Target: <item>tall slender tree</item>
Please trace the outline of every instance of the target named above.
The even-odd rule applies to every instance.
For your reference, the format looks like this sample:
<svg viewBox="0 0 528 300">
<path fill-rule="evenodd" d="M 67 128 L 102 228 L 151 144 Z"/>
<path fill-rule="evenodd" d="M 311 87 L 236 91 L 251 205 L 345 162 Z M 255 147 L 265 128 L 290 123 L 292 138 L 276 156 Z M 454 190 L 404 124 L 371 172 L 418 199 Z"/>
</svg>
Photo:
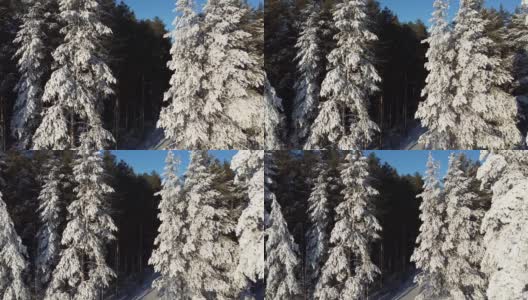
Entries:
<svg viewBox="0 0 528 300">
<path fill-rule="evenodd" d="M 337 4 L 333 13 L 333 17 L 338 33 L 334 36 L 338 46 L 328 55 L 329 70 L 321 86 L 321 95 L 326 100 L 320 104 L 319 114 L 311 127 L 311 132 L 304 149 L 320 148 L 359 149 L 366 148 L 372 141 L 374 133 L 379 131 L 379 126 L 370 119 L 368 111 L 370 96 L 379 89 L 377 85 L 381 80 L 373 64 L 372 43 L 377 40 L 377 36 L 370 30 L 367 12 L 367 0 L 346 0 Z"/>
<path fill-rule="evenodd" d="M 293 136 L 297 145 L 302 145 L 309 133 L 309 129 L 317 114 L 317 109 L 319 104 L 320 82 L 320 78 L 323 71 L 323 61 L 321 45 L 321 37 L 322 33 L 320 4 L 316 1 L 312 0 L 307 3 L 302 13 L 305 19 L 302 23 L 301 27 L 301 31 L 296 43 L 297 53 L 297 71 L 299 75 L 296 81 L 295 86 L 296 92 L 294 100 L 294 107 L 292 116 L 295 129 Z"/>
<path fill-rule="evenodd" d="M 330 235 L 330 246 L 327 259 L 321 270 L 321 275 L 315 290 L 315 299 L 364 299 L 368 293 L 368 285 L 372 283 L 380 270 L 372 261 L 370 257 L 370 249 L 371 243 L 378 239 L 381 228 L 374 212 L 373 201 L 379 192 L 371 186 L 367 160 L 359 151 L 354 151 L 346 156 L 341 173 L 341 177 L 344 187 L 342 194 L 343 198 L 335 209 L 336 221 Z"/>
<path fill-rule="evenodd" d="M 446 206 L 438 177 L 439 165 L 433 158 L 430 152 L 427 164 L 427 169 L 424 181 L 423 192 L 417 196 L 423 199 L 420 205 L 420 218 L 422 222 L 417 240 L 417 245 L 411 259 L 420 271 L 414 280 L 418 285 L 421 292 L 416 299 L 429 299 L 441 297 L 446 295 L 445 286 L 446 282 L 444 270 L 446 262 L 446 258 L 442 248 L 443 241 L 445 240 L 446 228 L 445 220 Z"/>
<path fill-rule="evenodd" d="M 171 51 L 171 60 L 167 66 L 174 72 L 170 80 L 170 88 L 165 94 L 164 99 L 169 105 L 162 109 L 157 126 L 165 131 L 165 136 L 174 148 L 191 149 L 206 148 L 209 144 L 208 125 L 205 108 L 204 89 L 203 83 L 205 74 L 203 66 L 206 55 L 203 39 L 200 16 L 194 11 L 194 0 L 178 0 L 175 8 L 181 13 L 173 22 L 174 28 L 170 35 L 173 40 Z"/>
<path fill-rule="evenodd" d="M 318 158 L 320 159 L 316 170 L 317 178 L 316 178 L 308 200 L 309 206 L 308 215 L 310 226 L 306 234 L 307 243 L 306 256 L 306 268 L 308 271 L 307 282 L 305 285 L 309 287 L 314 287 L 319 277 L 321 268 L 325 260 L 328 249 L 329 237 L 327 233 L 330 221 L 329 196 L 330 187 L 328 170 L 328 166 L 322 158 Z M 314 288 L 310 288 L 311 292 L 308 294 L 312 294 Z"/>
<path fill-rule="evenodd" d="M 39 116 L 42 105 L 42 96 L 44 88 L 44 75 L 48 70 L 49 48 L 46 44 L 47 37 L 45 32 L 47 8 L 48 1 L 30 1 L 27 6 L 27 10 L 22 18 L 22 23 L 14 41 L 18 48 L 15 56 L 19 58 L 18 63 L 20 78 L 16 87 L 17 97 L 14 107 L 14 114 L 11 120 L 11 126 L 12 134 L 17 140 L 17 147 L 23 149 L 31 145 L 31 139 L 39 121 Z"/>
<path fill-rule="evenodd" d="M 297 269 L 300 263 L 298 256 L 298 247 L 289 231 L 280 206 L 273 191 L 274 185 L 273 177 L 275 170 L 275 166 L 271 152 L 265 152 L 265 159 L 264 197 L 265 205 L 265 251 L 266 255 L 265 262 L 266 299 L 278 300 L 279 299 L 293 299 L 301 294 L 301 289 L 300 284 L 296 276 Z"/>
<path fill-rule="evenodd" d="M 179 159 L 175 157 L 172 151 L 169 151 L 165 163 L 165 170 L 163 178 L 162 189 L 158 194 L 161 198 L 158 217 L 161 222 L 155 242 L 157 248 L 153 251 L 149 262 L 160 275 L 153 283 L 153 287 L 157 289 L 163 295 L 169 299 L 185 299 L 188 292 L 186 272 L 187 268 L 187 261 L 183 254 L 183 248 L 188 234 L 186 212 L 187 205 L 183 198 L 181 184 L 178 174 L 178 168 L 180 164 Z"/>
<path fill-rule="evenodd" d="M 63 222 L 63 210 L 65 205 L 65 201 L 62 189 L 62 181 L 65 175 L 61 171 L 61 162 L 52 154 L 47 163 L 45 170 L 49 173 L 43 177 L 43 185 L 38 197 L 39 203 L 40 221 L 41 225 L 37 234 L 38 249 L 37 250 L 37 256 L 35 264 L 37 269 L 35 274 L 38 279 L 38 289 L 44 289 L 50 281 L 52 273 L 58 261 L 61 248 L 60 227 Z"/>
<path fill-rule="evenodd" d="M 244 186 L 249 200 L 240 217 L 236 229 L 239 246 L 239 258 L 234 280 L 246 290 L 259 281 L 264 280 L 264 222 L 263 218 L 264 204 L 264 151 L 257 151 L 241 150 L 232 158 L 231 167 L 236 173 L 235 179 L 237 183 Z"/>
<path fill-rule="evenodd" d="M 446 288 L 454 299 L 485 299 L 486 280 L 480 269 L 480 262 L 483 256 L 482 237 L 480 233 L 480 228 L 485 211 L 483 198 L 476 191 L 477 182 L 474 174 L 470 174 L 468 163 L 463 155 L 451 154 L 447 173 L 444 182 L 444 190 L 446 206 L 446 235 L 442 250 L 446 256 L 445 274 Z"/>
<path fill-rule="evenodd" d="M 115 273 L 107 264 L 105 258 L 106 244 L 115 238 L 114 233 L 117 229 L 108 211 L 108 194 L 112 193 L 113 189 L 105 183 L 105 172 L 103 166 L 103 160 L 98 152 L 80 151 L 74 162 L 73 173 L 76 184 L 75 191 L 75 199 L 68 207 L 68 222 L 62 236 L 61 243 L 63 247 L 58 264 L 52 274 L 52 278 L 46 293 L 45 299 L 51 300 L 60 299 L 74 299 L 85 300 L 98 298 L 100 290 L 108 287 L 111 279 L 115 277 Z"/>
<path fill-rule="evenodd" d="M 454 65 L 455 53 L 453 45 L 452 32 L 447 20 L 448 16 L 449 1 L 445 0 L 436 0 L 433 5 L 434 9 L 432 20 L 431 35 L 424 41 L 430 45 L 426 55 L 428 59 L 426 66 L 429 74 L 426 80 L 426 85 L 421 94 L 426 97 L 425 101 L 420 104 L 416 113 L 416 117 L 420 119 L 423 127 L 427 128 L 427 132 L 420 137 L 420 143 L 424 144 L 426 148 L 437 149 L 452 149 L 456 147 L 456 141 L 453 135 L 457 127 L 457 116 L 452 105 L 455 91 L 453 87 L 454 73 L 453 67 Z"/>
<path fill-rule="evenodd" d="M 240 0 L 208 0 L 203 9 L 204 13 L 204 43 L 207 51 L 206 62 L 204 69 L 206 77 L 206 87 L 207 91 L 205 101 L 204 114 L 210 118 L 212 124 L 211 135 L 211 148 L 223 149 L 228 148 L 250 148 L 257 147 L 255 138 L 241 127 L 246 123 L 250 123 L 255 116 L 250 109 L 240 110 L 237 106 L 251 107 L 258 110 L 262 110 L 262 95 L 255 92 L 264 85 L 264 74 L 261 65 L 256 57 L 250 53 L 248 40 L 253 39 L 252 34 L 246 31 L 244 27 L 244 20 L 251 14 L 251 9 Z M 235 108 L 237 113 L 233 115 L 230 109 Z M 234 120 L 242 121 L 242 125 Z"/>
<path fill-rule="evenodd" d="M 482 17 L 483 0 L 462 0 L 455 20 L 454 41 L 456 53 L 455 64 L 455 83 L 456 91 L 453 103 L 453 110 L 457 112 L 457 129 L 455 135 L 457 148 L 466 149 L 482 148 L 489 149 L 511 149 L 521 144 L 521 136 L 517 127 L 518 115 L 517 103 L 514 97 L 506 93 L 502 87 L 512 82 L 512 78 L 502 58 L 492 50 L 497 46 L 490 38 L 485 35 L 485 29 L 489 21 Z"/>
<path fill-rule="evenodd" d="M 526 263 L 528 256 L 528 237 L 526 229 L 528 225 L 528 193 L 528 151 L 502 151 L 494 152 L 482 151 L 481 158 L 484 162 L 477 172 L 477 176 L 481 181 L 484 188 L 491 188 L 492 194 L 491 208 L 485 214 L 482 225 L 481 230 L 484 235 L 483 246 L 485 250 L 482 262 L 482 269 L 489 279 L 486 293 L 487 299 L 522 299 L 528 297 L 528 267 Z"/>
<path fill-rule="evenodd" d="M 187 208 L 189 234 L 184 246 L 183 253 L 189 261 L 187 273 L 190 296 L 197 299 L 206 299 L 210 297 L 218 299 L 233 299 L 236 291 L 231 276 L 235 267 L 237 251 L 235 243 L 228 236 L 234 232 L 235 223 L 229 220 L 229 212 L 221 202 L 223 198 L 221 194 L 214 186 L 215 177 L 211 170 L 211 158 L 205 150 L 192 151 L 188 169 L 183 187 L 188 207 Z"/>
<path fill-rule="evenodd" d="M 97 0 L 59 0 L 60 16 L 65 26 L 60 30 L 64 37 L 64 42 L 54 51 L 53 56 L 56 65 L 50 79 L 46 84 L 43 96 L 43 102 L 50 105 L 42 111 L 44 116 L 33 137 L 33 148 L 59 150 L 80 148 L 85 149 L 103 149 L 113 143 L 114 139 L 111 133 L 104 129 L 101 114 L 104 99 L 113 94 L 112 86 L 116 81 L 110 69 L 104 61 L 105 57 L 101 44 L 103 38 L 111 34 L 111 30 L 101 22 L 102 9 Z"/>
<path fill-rule="evenodd" d="M 30 300 L 30 292 L 24 281 L 24 275 L 29 265 L 26 259 L 27 255 L 25 246 L 22 245 L 22 242 L 15 230 L 13 222 L 8 213 L 5 202 L 1 199 L 2 196 L 0 192 L 0 249 L 2 249 L 0 252 L 0 296 L 2 299 L 25 300 Z"/>
</svg>

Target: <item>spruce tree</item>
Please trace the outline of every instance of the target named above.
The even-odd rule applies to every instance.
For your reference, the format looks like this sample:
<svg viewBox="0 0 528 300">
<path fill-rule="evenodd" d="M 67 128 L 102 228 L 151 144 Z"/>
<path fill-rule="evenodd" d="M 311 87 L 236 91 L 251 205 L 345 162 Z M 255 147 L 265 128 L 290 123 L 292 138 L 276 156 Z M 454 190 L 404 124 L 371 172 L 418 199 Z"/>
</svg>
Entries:
<svg viewBox="0 0 528 300">
<path fill-rule="evenodd" d="M 187 268 L 187 261 L 183 255 L 183 249 L 188 232 L 186 225 L 189 221 L 186 217 L 186 208 L 187 204 L 183 198 L 181 184 L 178 174 L 178 168 L 180 164 L 179 159 L 175 157 L 172 151 L 169 151 L 165 163 L 165 170 L 163 176 L 162 190 L 158 194 L 161 198 L 158 217 L 161 223 L 158 229 L 158 235 L 155 240 L 155 248 L 148 262 L 160 276 L 153 283 L 153 287 L 157 289 L 160 293 L 169 299 L 185 299 L 188 292 L 186 272 Z"/>
<path fill-rule="evenodd" d="M 0 252 L 0 299 L 25 300 L 30 300 L 30 292 L 24 281 L 24 274 L 27 270 L 29 265 L 26 260 L 27 255 L 25 246 L 22 245 L 22 242 L 15 230 L 13 222 L 8 213 L 6 205 L 2 199 L 2 195 L 0 192 L 0 249 L 2 249 Z"/>
<path fill-rule="evenodd" d="M 451 154 L 447 174 L 444 181 L 444 191 L 446 207 L 446 236 L 442 249 L 446 257 L 445 273 L 446 287 L 453 299 L 484 299 L 487 282 L 480 270 L 480 262 L 483 256 L 482 237 L 480 233 L 480 228 L 485 211 L 483 205 L 483 200 L 474 189 L 477 180 L 469 174 L 467 163 L 464 156 Z"/>
<path fill-rule="evenodd" d="M 60 228 L 63 222 L 64 197 L 62 189 L 64 174 L 62 174 L 61 165 L 58 159 L 52 155 L 47 161 L 45 170 L 49 173 L 43 177 L 43 185 L 38 197 L 39 203 L 39 215 L 41 224 L 37 236 L 37 255 L 35 264 L 37 269 L 35 273 L 38 280 L 38 288 L 45 288 L 49 282 L 53 271 L 58 261 L 61 248 Z"/>
<path fill-rule="evenodd" d="M 205 111 L 204 88 L 203 84 L 205 75 L 203 65 L 206 58 L 200 17 L 194 10 L 194 0 L 178 0 L 176 7 L 180 15 L 176 17 L 173 23 L 174 28 L 170 35 L 173 40 L 171 51 L 171 59 L 167 66 L 174 72 L 169 82 L 171 88 L 165 93 L 164 100 L 169 104 L 161 110 L 157 126 L 163 129 L 166 137 L 173 148 L 192 149 L 207 148 L 210 142 L 208 132 L 209 126 Z"/>
<path fill-rule="evenodd" d="M 263 218 L 264 204 L 264 151 L 257 151 L 241 150 L 232 158 L 231 167 L 236 173 L 235 179 L 237 183 L 243 186 L 247 192 L 247 197 L 249 200 L 240 217 L 236 229 L 236 233 L 238 237 L 239 251 L 239 258 L 234 280 L 240 285 L 247 289 L 253 284 L 264 279 L 264 222 Z"/>
<path fill-rule="evenodd" d="M 337 29 L 337 33 L 334 37 L 338 46 L 328 55 L 329 69 L 321 86 L 321 96 L 326 100 L 320 104 L 319 114 L 311 127 L 311 132 L 304 149 L 322 148 L 361 149 L 366 147 L 372 142 L 374 133 L 379 131 L 379 127 L 370 119 L 368 111 L 370 98 L 374 92 L 378 91 L 378 84 L 381 80 L 374 66 L 371 44 L 377 40 L 377 36 L 369 30 L 369 23 L 367 13 L 366 0 L 346 0 L 337 4 L 333 13 L 333 19 Z"/>
<path fill-rule="evenodd" d="M 483 246 L 485 250 L 481 265 L 483 272 L 487 275 L 489 282 L 486 292 L 487 299 L 523 299 L 528 297 L 528 266 L 526 262 L 528 258 L 528 237 L 526 228 L 528 228 L 528 193 L 528 151 L 506 151 L 492 152 L 482 151 L 481 158 L 484 162 L 477 172 L 477 178 L 481 180 L 483 188 L 490 188 L 492 192 L 491 208 L 486 213 L 483 220 L 481 230 L 484 235 Z"/>
<path fill-rule="evenodd" d="M 302 23 L 301 27 L 301 31 L 296 43 L 297 55 L 296 57 L 298 77 L 295 84 L 295 88 L 296 92 L 294 100 L 293 119 L 295 130 L 293 138 L 300 147 L 308 135 L 310 127 L 317 114 L 317 109 L 319 104 L 320 82 L 320 78 L 323 71 L 323 62 L 321 41 L 322 29 L 320 16 L 321 10 L 319 3 L 313 0 L 308 2 L 303 10 L 302 14 L 305 19 Z"/>
<path fill-rule="evenodd" d="M 211 172 L 211 165 L 212 159 L 206 151 L 192 151 L 183 189 L 187 209 L 189 233 L 184 246 L 183 253 L 189 262 L 187 273 L 189 289 L 191 298 L 204 299 L 212 297 L 218 299 L 234 299 L 235 288 L 230 277 L 235 266 L 237 251 L 235 243 L 229 237 L 234 231 L 235 224 L 229 220 L 229 212 L 222 201 L 223 197 L 218 189 L 214 187 L 215 174 Z"/>
<path fill-rule="evenodd" d="M 521 136 L 517 126 L 518 110 L 515 98 L 504 91 L 503 86 L 511 83 L 512 79 L 503 59 L 493 51 L 497 45 L 485 33 L 485 29 L 489 21 L 484 19 L 482 15 L 483 0 L 462 0 L 455 20 L 454 41 L 456 53 L 455 64 L 455 83 L 456 91 L 453 103 L 453 110 L 457 112 L 457 129 L 455 135 L 457 148 L 466 149 L 484 148 L 489 149 L 511 149 L 521 144 Z"/>
<path fill-rule="evenodd" d="M 115 239 L 114 233 L 117 229 L 108 211 L 108 195 L 113 192 L 112 188 L 105 183 L 105 172 L 103 166 L 103 160 L 98 152 L 82 151 L 77 154 L 73 168 L 73 176 L 76 183 L 74 200 L 68 207 L 68 221 L 61 240 L 62 248 L 59 261 L 52 274 L 52 278 L 44 298 L 49 300 L 70 299 L 89 300 L 99 298 L 99 291 L 109 286 L 111 279 L 115 277 L 115 273 L 106 263 L 105 255 L 107 243 Z"/>
<path fill-rule="evenodd" d="M 423 144 L 426 148 L 435 149 L 452 149 L 456 147 L 455 140 L 453 134 L 457 127 L 456 113 L 452 105 L 454 96 L 453 82 L 454 78 L 453 64 L 455 56 L 451 29 L 447 21 L 449 5 L 449 1 L 445 0 L 436 0 L 433 5 L 435 9 L 431 21 L 432 24 L 430 36 L 424 41 L 430 45 L 426 55 L 428 59 L 426 66 L 429 74 L 426 80 L 426 85 L 422 92 L 422 96 L 426 97 L 425 101 L 420 103 L 415 116 L 420 119 L 423 127 L 427 128 L 427 132 L 421 136 L 419 142 Z"/>
<path fill-rule="evenodd" d="M 265 152 L 265 165 L 264 192 L 265 212 L 265 263 L 266 299 L 276 300 L 283 299 L 293 299 L 301 294 L 301 289 L 300 284 L 296 276 L 296 272 L 300 262 L 298 256 L 298 247 L 289 231 L 280 206 L 273 191 L 274 185 L 273 176 L 275 172 L 275 166 L 271 152 Z"/>
<path fill-rule="evenodd" d="M 209 118 L 212 125 L 211 132 L 211 144 L 209 148 L 220 149 L 233 148 L 237 149 L 259 147 L 255 143 L 255 137 L 248 133 L 255 116 L 260 117 L 258 113 L 254 115 L 253 110 L 262 110 L 262 95 L 255 91 L 264 85 L 264 76 L 262 67 L 257 58 L 250 52 L 249 41 L 254 37 L 244 29 L 244 20 L 249 17 L 251 10 L 248 5 L 239 0 L 208 0 L 203 9 L 204 13 L 203 27 L 205 32 L 204 39 L 207 54 L 204 68 L 206 79 L 206 90 L 205 105 L 203 113 Z"/>
<path fill-rule="evenodd" d="M 417 240 L 417 245 L 411 259 L 420 271 L 416 276 L 414 280 L 418 285 L 420 293 L 417 299 L 432 299 L 445 296 L 446 292 L 445 288 L 446 284 L 445 272 L 446 260 L 445 254 L 442 250 L 442 245 L 445 239 L 446 229 L 445 219 L 446 211 L 446 206 L 438 177 L 439 165 L 433 158 L 430 152 L 427 164 L 427 169 L 424 181 L 423 192 L 416 197 L 423 198 L 420 207 L 420 219 L 422 222 Z"/>
<path fill-rule="evenodd" d="M 275 89 L 271 85 L 266 77 L 264 87 L 265 115 L 265 122 L 264 126 L 265 130 L 265 150 L 279 150 L 284 147 L 282 139 L 282 134 L 284 129 L 284 125 L 285 119 L 282 113 L 282 101 L 277 95 Z"/>
<path fill-rule="evenodd" d="M 16 54 L 18 61 L 18 68 L 20 76 L 16 89 L 17 93 L 17 98 L 14 107 L 14 113 L 11 123 L 12 134 L 17 140 L 17 148 L 25 149 L 31 145 L 31 138 L 39 122 L 38 116 L 39 116 L 42 104 L 42 97 L 44 86 L 44 74 L 48 71 L 47 60 L 50 54 L 46 42 L 47 38 L 45 33 L 46 11 L 48 1 L 33 0 L 27 4 L 27 10 L 22 18 L 22 23 L 16 35 L 14 42 L 18 47 Z"/>
<path fill-rule="evenodd" d="M 373 204 L 374 198 L 378 195 L 378 191 L 371 186 L 371 181 L 366 157 L 362 156 L 361 151 L 354 151 L 346 156 L 341 173 L 341 179 L 345 188 L 341 193 L 343 197 L 335 208 L 335 224 L 330 235 L 328 257 L 321 270 L 321 274 L 315 290 L 315 299 L 364 299 L 367 295 L 369 285 L 374 281 L 375 277 L 380 271 L 370 258 L 370 245 L 379 238 L 380 225 L 375 216 Z"/>
<path fill-rule="evenodd" d="M 329 206 L 330 194 L 329 196 L 330 187 L 328 167 L 325 161 L 320 158 L 320 160 L 316 168 L 316 172 L 317 176 L 313 185 L 310 196 L 308 199 L 308 217 L 310 226 L 306 234 L 307 243 L 306 256 L 306 267 L 308 274 L 306 286 L 314 287 L 320 274 L 320 270 L 325 260 L 328 248 L 329 237 L 327 233 L 330 220 Z"/>
<path fill-rule="evenodd" d="M 116 81 L 104 60 L 104 54 L 101 48 L 101 42 L 104 37 L 111 34 L 111 30 L 100 21 L 102 10 L 97 0 L 59 0 L 60 17 L 64 25 L 61 30 L 65 40 L 53 53 L 53 58 L 56 66 L 52 72 L 50 80 L 46 83 L 43 95 L 43 102 L 51 105 L 43 110 L 43 118 L 33 137 L 33 148 L 58 150 L 71 149 L 103 149 L 115 141 L 112 134 L 103 128 L 103 122 L 100 114 L 103 105 L 102 100 L 113 94 L 112 86 Z"/>
</svg>

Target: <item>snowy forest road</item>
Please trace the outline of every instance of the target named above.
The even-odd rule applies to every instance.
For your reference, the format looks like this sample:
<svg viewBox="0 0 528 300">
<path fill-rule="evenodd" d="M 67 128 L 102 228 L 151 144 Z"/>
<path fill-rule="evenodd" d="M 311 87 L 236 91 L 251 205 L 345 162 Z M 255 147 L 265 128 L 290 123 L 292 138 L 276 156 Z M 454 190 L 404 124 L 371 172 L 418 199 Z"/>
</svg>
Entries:
<svg viewBox="0 0 528 300">
<path fill-rule="evenodd" d="M 394 298 L 394 300 L 414 300 L 417 295 L 418 297 L 418 291 L 419 293 L 418 287 L 415 285 L 409 287 Z"/>
</svg>

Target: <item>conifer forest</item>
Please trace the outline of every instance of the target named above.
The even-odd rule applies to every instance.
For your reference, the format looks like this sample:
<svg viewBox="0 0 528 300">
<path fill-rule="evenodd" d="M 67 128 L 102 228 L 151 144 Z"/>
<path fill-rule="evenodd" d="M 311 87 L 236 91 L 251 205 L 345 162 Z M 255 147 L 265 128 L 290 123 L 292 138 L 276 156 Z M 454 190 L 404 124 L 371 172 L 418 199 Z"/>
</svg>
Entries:
<svg viewBox="0 0 528 300">
<path fill-rule="evenodd" d="M 0 0 L 0 300 L 485 300 L 528 300 L 528 0 Z"/>
</svg>

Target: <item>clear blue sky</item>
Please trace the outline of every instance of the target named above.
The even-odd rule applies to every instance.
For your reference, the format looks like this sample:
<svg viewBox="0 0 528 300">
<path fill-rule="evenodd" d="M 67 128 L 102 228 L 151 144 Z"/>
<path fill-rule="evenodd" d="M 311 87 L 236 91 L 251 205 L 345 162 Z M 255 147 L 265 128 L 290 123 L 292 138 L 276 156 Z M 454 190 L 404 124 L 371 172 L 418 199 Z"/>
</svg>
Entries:
<svg viewBox="0 0 528 300">
<path fill-rule="evenodd" d="M 157 16 L 166 24 L 167 28 L 172 28 L 172 23 L 174 19 L 175 15 L 174 11 L 176 0 L 122 0 L 125 3 L 134 11 L 137 18 L 142 19 L 151 19 Z M 263 0 L 247 0 L 249 4 L 257 8 Z M 195 0 L 196 5 L 199 10 L 207 0 Z M 121 0 L 116 0 L 116 2 L 120 2 Z"/>
<path fill-rule="evenodd" d="M 382 7 L 387 7 L 396 13 L 401 21 L 413 21 L 417 19 L 420 19 L 428 25 L 433 9 L 432 3 L 433 5 L 434 0 L 379 0 Z M 492 7 L 499 8 L 501 4 L 509 11 L 514 11 L 517 6 L 521 4 L 521 0 L 484 0 L 488 7 Z M 451 13 L 451 17 L 453 17 L 458 9 L 459 5 L 459 0 L 451 0 L 450 9 Z"/>
<path fill-rule="evenodd" d="M 365 155 L 374 152 L 383 162 L 387 162 L 397 170 L 399 174 L 405 175 L 406 174 L 413 174 L 417 172 L 423 175 L 426 169 L 426 165 L 430 151 L 419 151 L 411 150 L 413 151 L 397 150 L 385 150 L 381 151 L 365 151 Z M 447 170 L 449 156 L 452 152 L 459 153 L 465 153 L 471 160 L 478 161 L 479 159 L 480 151 L 432 151 L 433 157 L 436 160 L 440 163 L 440 174 L 442 178 L 445 175 Z"/>
<path fill-rule="evenodd" d="M 399 174 L 413 174 L 417 172 L 423 175 L 426 168 L 426 164 L 428 157 L 429 151 L 382 150 L 384 151 L 365 151 L 364 154 L 367 155 L 373 152 L 384 162 L 387 162 L 397 170 Z M 133 168 L 136 173 L 149 173 L 153 170 L 162 175 L 167 151 L 143 150 L 119 150 L 117 151 L 110 151 L 116 156 L 118 160 L 123 160 L 129 164 Z M 471 159 L 475 161 L 479 159 L 479 151 L 432 151 L 434 159 L 440 162 L 440 173 L 443 178 L 447 169 L 449 155 L 453 152 L 458 153 L 463 152 Z M 232 158 L 237 152 L 236 150 L 214 150 L 208 152 L 221 161 L 226 161 L 230 162 Z M 175 155 L 180 157 L 182 162 L 179 172 L 181 176 L 184 173 L 189 163 L 190 151 L 177 150 L 173 151 Z"/>
<path fill-rule="evenodd" d="M 155 171 L 161 175 L 165 164 L 165 160 L 168 151 L 154 150 L 117 150 L 115 151 L 111 151 L 116 157 L 118 161 L 122 160 L 132 167 L 137 174 L 144 173 L 148 173 Z M 226 161 L 230 162 L 232 158 L 236 153 L 238 151 L 232 150 L 213 150 L 208 152 L 214 157 L 222 161 Z M 185 171 L 189 163 L 190 151 L 177 150 L 172 152 L 181 159 L 181 163 L 179 172 L 181 176 Z"/>
<path fill-rule="evenodd" d="M 417 19 L 422 19 L 427 25 L 433 9 L 432 5 L 435 0 L 379 0 L 382 7 L 387 7 L 396 13 L 401 21 L 413 21 Z M 132 8 L 138 18 L 142 19 L 158 17 L 164 21 L 168 28 L 172 28 L 172 22 L 175 15 L 173 11 L 175 4 L 175 0 L 122 0 Z M 488 7 L 489 6 L 498 8 L 502 4 L 508 10 L 512 11 L 520 4 L 521 0 L 484 0 Z M 451 0 L 451 15 L 454 16 L 459 5 L 459 0 Z M 256 7 L 265 0 L 247 0 L 250 4 Z M 207 0 L 196 0 L 197 6 L 200 7 Z"/>
</svg>

